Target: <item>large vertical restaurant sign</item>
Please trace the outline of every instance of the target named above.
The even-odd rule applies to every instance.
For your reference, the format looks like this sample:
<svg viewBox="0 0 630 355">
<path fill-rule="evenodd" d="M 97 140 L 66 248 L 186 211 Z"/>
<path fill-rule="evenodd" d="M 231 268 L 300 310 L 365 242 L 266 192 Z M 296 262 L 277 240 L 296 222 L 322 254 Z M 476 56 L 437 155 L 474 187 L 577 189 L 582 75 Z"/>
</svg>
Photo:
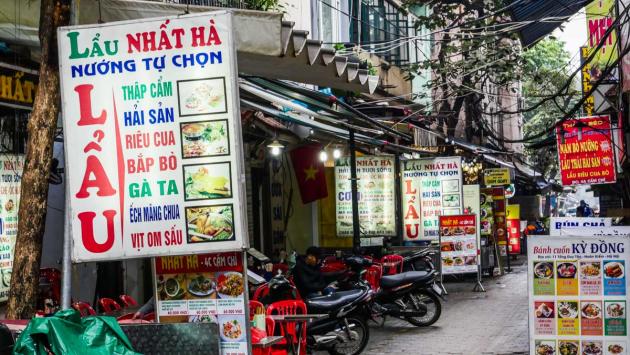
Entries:
<svg viewBox="0 0 630 355">
<path fill-rule="evenodd" d="M 556 127 L 558 152 L 562 183 L 566 186 L 571 185 L 613 183 L 616 181 L 615 160 L 611 132 L 610 116 L 595 116 L 568 120 L 561 123 Z"/>
<path fill-rule="evenodd" d="M 358 205 L 361 236 L 392 236 L 396 234 L 395 211 L 395 165 L 393 157 L 379 156 L 356 157 L 358 185 Z M 336 161 L 335 172 L 336 194 L 336 211 L 337 219 L 336 228 L 338 236 L 353 236 L 351 177 L 350 158 L 343 158 Z"/>
<path fill-rule="evenodd" d="M 530 354 L 629 354 L 628 349 L 630 345 L 628 315 L 628 290 L 630 282 L 626 273 L 630 258 L 630 237 L 562 236 L 535 236 L 528 239 L 528 269 Z"/>
<path fill-rule="evenodd" d="M 63 28 L 59 30 L 60 66 L 67 161 L 74 262 L 234 250 L 242 247 L 245 240 L 244 201 L 241 178 L 243 170 L 242 147 L 235 81 L 236 74 L 231 15 L 224 12 Z"/>
<path fill-rule="evenodd" d="M 437 241 L 439 237 L 439 215 L 458 215 L 462 213 L 463 204 L 462 197 L 462 186 L 461 157 L 441 157 L 426 159 L 401 161 L 402 182 L 403 235 L 405 241 Z"/>
</svg>

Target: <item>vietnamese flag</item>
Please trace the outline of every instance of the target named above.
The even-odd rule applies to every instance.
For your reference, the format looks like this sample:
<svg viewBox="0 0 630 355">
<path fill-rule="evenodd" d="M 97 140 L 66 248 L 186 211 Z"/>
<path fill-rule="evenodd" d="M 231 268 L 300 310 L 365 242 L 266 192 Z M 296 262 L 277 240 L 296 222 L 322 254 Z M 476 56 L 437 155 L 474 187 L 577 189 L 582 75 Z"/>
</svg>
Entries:
<svg viewBox="0 0 630 355">
<path fill-rule="evenodd" d="M 291 160 L 299 187 L 303 204 L 309 203 L 328 196 L 323 162 L 320 161 L 319 154 L 322 149 L 322 145 L 312 144 L 298 147 L 290 151 Z"/>
</svg>

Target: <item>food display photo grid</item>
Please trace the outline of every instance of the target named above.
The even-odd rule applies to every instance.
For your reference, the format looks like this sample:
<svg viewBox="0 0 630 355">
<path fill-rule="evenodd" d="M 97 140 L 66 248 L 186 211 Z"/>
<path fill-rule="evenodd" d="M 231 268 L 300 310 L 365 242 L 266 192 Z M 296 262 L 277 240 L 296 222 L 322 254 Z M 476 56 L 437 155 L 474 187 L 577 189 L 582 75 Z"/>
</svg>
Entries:
<svg viewBox="0 0 630 355">
<path fill-rule="evenodd" d="M 625 273 L 628 262 L 628 249 L 630 238 L 619 237 L 607 239 L 603 244 L 601 239 L 586 237 L 553 237 L 545 236 L 532 238 L 528 243 L 530 260 L 528 269 L 530 329 L 530 345 L 532 354 L 543 355 L 562 354 L 611 355 L 628 354 L 628 326 L 627 317 L 628 295 L 628 281 Z"/>
<path fill-rule="evenodd" d="M 218 324 L 221 341 L 222 354 L 247 354 L 246 313 L 245 280 L 243 276 L 242 254 L 238 252 L 206 254 L 155 258 L 155 275 L 156 315 L 159 323 L 186 323 L 209 322 Z"/>
</svg>

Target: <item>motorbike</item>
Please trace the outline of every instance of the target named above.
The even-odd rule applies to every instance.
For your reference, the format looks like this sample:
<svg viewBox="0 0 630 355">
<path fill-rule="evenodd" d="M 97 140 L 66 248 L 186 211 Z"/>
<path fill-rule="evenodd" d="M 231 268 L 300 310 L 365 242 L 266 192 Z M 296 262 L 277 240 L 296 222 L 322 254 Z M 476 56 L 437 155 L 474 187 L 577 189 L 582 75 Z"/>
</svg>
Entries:
<svg viewBox="0 0 630 355">
<path fill-rule="evenodd" d="M 308 312 L 314 314 L 328 314 L 327 318 L 315 320 L 307 325 L 307 348 L 310 352 L 315 351 L 326 351 L 334 355 L 353 355 L 360 354 L 366 346 L 369 340 L 369 328 L 367 323 L 370 313 L 370 303 L 373 293 L 369 285 L 364 282 L 358 282 L 353 289 L 335 292 L 329 295 L 315 297 L 304 299 Z M 268 283 L 269 293 L 259 301 L 265 304 L 282 299 L 290 299 L 297 294 L 295 287 L 284 275 L 277 275 Z"/>
<path fill-rule="evenodd" d="M 437 252 L 433 250 L 427 249 L 422 250 L 414 251 L 402 254 L 403 258 L 403 271 L 428 271 L 435 270 L 435 266 L 433 262 L 433 256 L 437 254 Z"/>
<path fill-rule="evenodd" d="M 441 314 L 441 302 L 443 290 L 435 283 L 439 274 L 433 267 L 429 254 L 425 254 L 423 263 L 428 269 L 421 271 L 405 271 L 399 274 L 382 276 L 378 282 L 378 288 L 372 300 L 371 310 L 371 319 L 376 322 L 376 318 L 383 318 L 383 323 L 388 315 L 405 320 L 413 325 L 420 327 L 434 324 L 439 318 Z M 351 256 L 344 259 L 349 271 L 339 281 L 340 287 L 349 287 L 343 285 L 352 285 L 363 281 L 368 267 L 373 264 L 370 260 L 360 256 Z"/>
</svg>

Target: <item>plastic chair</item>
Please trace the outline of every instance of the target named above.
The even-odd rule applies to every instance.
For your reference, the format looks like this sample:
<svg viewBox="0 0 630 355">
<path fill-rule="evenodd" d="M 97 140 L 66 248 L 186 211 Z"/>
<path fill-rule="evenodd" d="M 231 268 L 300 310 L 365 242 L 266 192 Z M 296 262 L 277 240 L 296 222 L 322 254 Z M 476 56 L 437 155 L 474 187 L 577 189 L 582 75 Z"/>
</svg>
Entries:
<svg viewBox="0 0 630 355">
<path fill-rule="evenodd" d="M 61 302 L 61 270 L 54 268 L 40 268 L 40 278 L 44 278 L 50 283 L 53 295 L 53 299 L 57 304 Z"/>
<path fill-rule="evenodd" d="M 403 271 L 403 262 L 404 258 L 399 255 L 385 255 L 381 260 L 383 268 L 383 274 L 390 275 L 394 275 Z"/>
<path fill-rule="evenodd" d="M 135 313 L 128 313 L 121 316 L 117 317 L 117 321 L 129 320 L 133 319 Z"/>
<path fill-rule="evenodd" d="M 306 353 L 306 325 L 304 322 L 301 327 L 301 342 L 298 344 L 299 338 L 297 332 L 297 322 L 283 322 L 284 326 L 279 327 L 280 329 L 280 335 L 286 338 L 276 346 L 272 347 L 276 349 L 280 348 L 286 351 L 287 345 L 286 336 L 290 337 L 293 341 L 293 344 L 297 344 L 300 348 L 300 353 Z M 299 300 L 287 300 L 270 304 L 267 308 L 267 315 L 286 315 L 307 314 L 307 309 L 305 303 Z M 272 349 L 272 354 L 279 354 Z"/>
<path fill-rule="evenodd" d="M 253 355 L 284 355 L 288 354 L 286 350 L 278 348 L 274 350 L 272 347 L 263 349 L 255 348 L 253 350 Z M 266 332 L 267 336 L 273 336 L 275 329 L 275 321 L 270 316 L 266 316 L 265 320 L 266 326 Z"/>
<path fill-rule="evenodd" d="M 96 315 L 96 311 L 88 303 L 79 301 L 72 304 L 72 307 L 80 313 L 82 317 L 88 316 L 91 315 Z"/>
<path fill-rule="evenodd" d="M 155 322 L 155 313 L 153 312 L 149 312 L 151 313 L 148 313 L 142 318 L 144 321 Z"/>
<path fill-rule="evenodd" d="M 371 288 L 374 292 L 378 291 L 380 287 L 380 280 L 382 276 L 383 270 L 382 266 L 378 264 L 374 264 L 372 265 L 366 269 L 365 280 L 370 284 Z"/>
<path fill-rule="evenodd" d="M 106 313 L 111 313 L 109 312 L 120 310 L 122 307 L 114 300 L 110 298 L 101 298 L 99 301 L 100 309 Z"/>
<path fill-rule="evenodd" d="M 256 300 L 250 300 L 249 303 L 249 313 L 250 321 L 253 321 L 255 313 L 256 310 L 260 308 L 264 309 L 265 308 L 263 304 L 260 302 Z"/>
<path fill-rule="evenodd" d="M 269 289 L 268 284 L 264 284 L 260 286 L 254 291 L 253 297 L 252 295 L 252 300 L 259 301 L 259 303 L 261 299 L 269 294 Z"/>
<path fill-rule="evenodd" d="M 138 306 L 138 302 L 132 297 L 128 295 L 122 294 L 124 295 L 120 295 L 119 298 L 125 307 L 133 307 Z"/>
</svg>

